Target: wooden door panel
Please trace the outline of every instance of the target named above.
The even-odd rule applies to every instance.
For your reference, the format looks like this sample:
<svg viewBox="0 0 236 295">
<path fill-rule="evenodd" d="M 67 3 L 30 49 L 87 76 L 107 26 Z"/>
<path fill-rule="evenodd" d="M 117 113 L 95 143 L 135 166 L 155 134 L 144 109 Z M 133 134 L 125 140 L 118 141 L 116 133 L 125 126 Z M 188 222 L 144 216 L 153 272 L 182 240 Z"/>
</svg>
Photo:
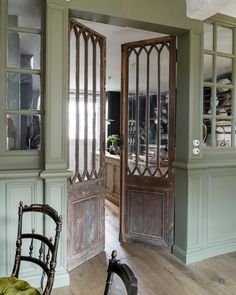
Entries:
<svg viewBox="0 0 236 295">
<path fill-rule="evenodd" d="M 173 227 L 173 193 L 166 189 L 162 189 L 158 192 L 157 190 L 140 189 L 138 190 L 134 188 L 127 187 L 126 194 L 126 201 L 125 206 L 127 209 L 126 238 L 127 241 L 144 241 L 144 240 L 150 244 L 157 245 L 170 246 L 171 241 L 173 232 L 172 233 Z"/>
<path fill-rule="evenodd" d="M 86 261 L 92 257 L 98 254 L 104 250 L 104 196 L 96 194 L 84 199 L 74 201 L 70 203 L 69 210 L 70 212 L 71 226 L 69 230 L 69 239 L 72 243 L 70 249 L 70 260 L 69 269 L 72 269 L 78 265 Z"/>
<path fill-rule="evenodd" d="M 69 100 L 69 105 L 70 113 L 69 118 L 70 134 L 72 134 L 69 140 L 69 168 L 73 171 L 73 175 L 68 182 L 68 249 L 69 253 L 68 258 L 68 266 L 69 271 L 104 250 L 105 240 L 104 203 L 105 199 L 104 176 L 105 138 L 105 70 L 105 37 L 97 33 L 74 19 L 70 22 L 71 35 L 70 47 L 74 49 L 75 53 L 71 51 L 71 88 Z"/>
<path fill-rule="evenodd" d="M 129 191 L 127 193 L 130 204 L 129 205 L 130 211 L 129 209 L 130 223 L 130 233 L 137 233 L 145 235 L 147 237 L 152 237 L 163 238 L 163 220 L 164 196 L 159 194 L 151 193 L 147 191 Z M 139 222 L 136 220 L 139 219 Z"/>
<path fill-rule="evenodd" d="M 122 45 L 122 67 L 121 136 L 123 144 L 121 148 L 121 219 L 120 240 L 125 241 L 137 241 L 144 242 L 154 245 L 163 245 L 171 247 L 173 243 L 174 205 L 174 177 L 172 163 L 175 157 L 175 80 L 176 56 L 175 37 L 167 36 L 159 38 L 128 43 Z"/>
</svg>

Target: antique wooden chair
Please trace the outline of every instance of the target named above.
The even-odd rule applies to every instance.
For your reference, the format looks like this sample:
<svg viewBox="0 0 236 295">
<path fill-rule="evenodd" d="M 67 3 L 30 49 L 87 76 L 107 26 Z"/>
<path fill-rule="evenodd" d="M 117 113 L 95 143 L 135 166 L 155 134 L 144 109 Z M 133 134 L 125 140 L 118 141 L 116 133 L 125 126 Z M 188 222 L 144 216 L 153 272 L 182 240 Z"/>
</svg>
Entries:
<svg viewBox="0 0 236 295">
<path fill-rule="evenodd" d="M 52 287 L 54 282 L 54 278 L 56 265 L 56 261 L 60 234 L 62 226 L 62 217 L 52 208 L 48 205 L 39 204 L 25 205 L 24 207 L 22 202 L 20 201 L 18 213 L 18 228 L 16 244 L 16 250 L 14 266 L 11 277 L 0 278 L 0 294 L 9 295 L 19 294 L 32 295 L 41 295 L 39 294 L 47 295 L 51 294 Z M 27 212 L 37 212 L 48 215 L 50 217 L 54 220 L 56 226 L 55 233 L 55 238 L 48 238 L 40 234 L 35 233 L 33 228 L 31 233 L 22 233 L 22 225 L 23 215 Z M 21 261 L 25 261 L 36 264 L 42 268 L 43 274 L 47 276 L 47 281 L 41 294 L 37 289 L 32 287 L 25 281 L 18 279 L 21 263 Z M 29 256 L 22 256 L 22 245 L 27 239 L 30 245 L 29 248 Z M 39 249 L 34 249 L 37 240 L 38 241 Z"/>
<path fill-rule="evenodd" d="M 111 259 L 109 261 L 107 272 L 108 272 L 105 289 L 104 294 L 104 295 L 108 295 L 111 294 L 112 288 L 113 277 L 115 273 L 116 274 L 120 277 L 124 284 L 128 295 L 137 295 L 138 290 L 137 281 L 136 277 L 135 277 L 133 272 L 127 264 L 121 264 L 119 260 L 116 259 L 117 255 L 117 251 L 115 250 L 114 250 L 111 255 Z"/>
</svg>

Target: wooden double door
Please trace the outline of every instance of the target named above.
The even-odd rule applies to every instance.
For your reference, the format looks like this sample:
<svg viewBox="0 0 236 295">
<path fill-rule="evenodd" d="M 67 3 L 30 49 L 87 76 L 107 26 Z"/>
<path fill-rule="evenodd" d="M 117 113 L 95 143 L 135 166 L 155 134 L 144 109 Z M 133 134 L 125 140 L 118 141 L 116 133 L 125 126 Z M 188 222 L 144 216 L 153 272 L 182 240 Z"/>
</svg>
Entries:
<svg viewBox="0 0 236 295">
<path fill-rule="evenodd" d="M 174 177 L 171 164 L 174 158 L 175 138 L 175 70 L 176 60 L 175 37 L 167 37 L 122 44 L 121 103 L 121 176 L 120 216 L 120 240 L 125 242 L 136 241 L 145 242 L 149 244 L 171 246 L 173 242 L 174 198 Z M 70 80 L 71 87 L 69 103 L 70 138 L 69 143 L 69 166 L 74 175 L 68 181 L 68 262 L 69 270 L 73 268 L 104 250 L 105 240 L 105 216 L 104 203 L 105 199 L 104 176 L 105 134 L 105 104 L 106 100 L 105 85 L 106 38 L 72 18 L 70 22 L 70 65 L 71 69 Z"/>
</svg>

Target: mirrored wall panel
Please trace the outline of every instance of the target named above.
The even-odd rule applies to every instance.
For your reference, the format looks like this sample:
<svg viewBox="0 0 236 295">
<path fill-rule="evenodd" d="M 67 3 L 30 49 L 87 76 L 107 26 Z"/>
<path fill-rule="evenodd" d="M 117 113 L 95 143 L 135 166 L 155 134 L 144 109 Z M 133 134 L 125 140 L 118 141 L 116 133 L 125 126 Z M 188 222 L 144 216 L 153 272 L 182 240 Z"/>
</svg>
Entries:
<svg viewBox="0 0 236 295">
<path fill-rule="evenodd" d="M 7 114 L 6 118 L 7 122 L 6 127 L 6 137 L 7 139 L 6 144 L 6 148 L 8 151 L 13 150 L 40 150 L 41 146 L 41 115 L 29 115 L 11 114 Z"/>
<path fill-rule="evenodd" d="M 34 74 L 12 73 L 7 73 L 6 84 L 6 109 L 17 110 L 23 109 L 34 110 L 41 110 L 41 89 L 40 76 Z"/>
<path fill-rule="evenodd" d="M 41 58 L 41 36 L 36 34 L 31 34 L 16 32 L 10 32 L 7 33 L 8 39 L 7 64 L 8 67 L 14 67 L 32 69 L 40 69 Z"/>
<path fill-rule="evenodd" d="M 11 26 L 23 27 L 39 29 L 41 28 L 41 24 L 42 0 L 8 0 L 8 25 Z"/>
</svg>

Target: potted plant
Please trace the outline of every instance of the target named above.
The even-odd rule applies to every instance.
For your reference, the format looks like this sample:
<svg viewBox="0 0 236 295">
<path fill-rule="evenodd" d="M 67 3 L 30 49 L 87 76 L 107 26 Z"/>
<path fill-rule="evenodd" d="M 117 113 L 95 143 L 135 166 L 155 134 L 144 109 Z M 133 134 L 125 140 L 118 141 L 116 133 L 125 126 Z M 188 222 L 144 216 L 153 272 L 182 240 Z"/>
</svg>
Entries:
<svg viewBox="0 0 236 295">
<path fill-rule="evenodd" d="M 112 154 L 116 155 L 120 153 L 120 137 L 118 135 L 114 134 L 109 136 L 108 135 L 107 141 L 109 145 L 109 150 L 110 154 Z"/>
</svg>

